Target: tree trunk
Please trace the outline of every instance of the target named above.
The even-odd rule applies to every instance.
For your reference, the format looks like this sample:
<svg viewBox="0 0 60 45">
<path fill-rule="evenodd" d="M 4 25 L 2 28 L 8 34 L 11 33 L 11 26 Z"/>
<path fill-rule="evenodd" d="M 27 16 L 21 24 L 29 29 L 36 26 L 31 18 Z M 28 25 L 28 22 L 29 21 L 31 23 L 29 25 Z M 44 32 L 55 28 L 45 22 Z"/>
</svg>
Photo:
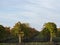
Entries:
<svg viewBox="0 0 60 45">
<path fill-rule="evenodd" d="M 21 36 L 19 34 L 19 43 L 21 43 Z"/>
<path fill-rule="evenodd" d="M 52 37 L 53 37 L 51 32 L 50 35 L 50 42 L 52 42 Z"/>
</svg>

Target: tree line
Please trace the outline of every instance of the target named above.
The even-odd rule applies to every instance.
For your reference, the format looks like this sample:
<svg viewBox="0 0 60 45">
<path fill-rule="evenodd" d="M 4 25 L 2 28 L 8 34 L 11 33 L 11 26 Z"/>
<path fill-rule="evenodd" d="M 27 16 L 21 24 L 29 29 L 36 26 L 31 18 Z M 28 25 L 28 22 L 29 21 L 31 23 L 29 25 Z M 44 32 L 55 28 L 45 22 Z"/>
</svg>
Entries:
<svg viewBox="0 0 60 45">
<path fill-rule="evenodd" d="M 12 37 L 16 39 L 18 39 L 18 35 L 20 31 L 21 33 L 23 30 L 24 34 L 23 41 L 27 41 L 28 39 L 28 41 L 32 40 L 32 42 L 34 38 L 38 38 L 44 41 L 47 40 L 51 42 L 54 40 L 57 40 L 57 38 L 60 42 L 59 38 L 60 40 L 60 29 L 59 27 L 58 29 L 56 24 L 52 22 L 48 22 L 43 25 L 43 28 L 40 32 L 36 30 L 36 29 L 29 26 L 29 23 L 24 23 L 18 22 L 12 27 L 14 28 L 6 27 L 2 26 L 4 25 L 0 25 L 0 41 L 7 40 L 7 39 Z"/>
<path fill-rule="evenodd" d="M 18 22 L 11 28 L 9 27 L 5 27 L 2 25 L 0 25 L 0 41 L 5 40 L 6 40 L 13 37 L 14 38 L 18 40 L 18 33 L 23 31 L 24 33 L 24 37 L 23 38 L 24 40 L 27 39 L 29 40 L 33 37 L 39 33 L 35 28 L 30 27 L 28 23 L 24 23 Z"/>
</svg>

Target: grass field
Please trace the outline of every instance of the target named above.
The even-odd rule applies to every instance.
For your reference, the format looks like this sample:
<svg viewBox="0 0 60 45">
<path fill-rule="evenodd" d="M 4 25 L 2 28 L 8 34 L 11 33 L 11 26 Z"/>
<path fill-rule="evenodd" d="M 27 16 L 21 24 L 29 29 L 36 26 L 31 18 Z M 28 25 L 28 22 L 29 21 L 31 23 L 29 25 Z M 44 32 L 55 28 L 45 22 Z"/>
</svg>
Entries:
<svg viewBox="0 0 60 45">
<path fill-rule="evenodd" d="M 16 43 L 0 43 L 0 45 L 60 45 L 60 43 L 55 43 L 43 42 L 31 42 L 27 43 L 20 43 L 22 44 Z"/>
</svg>

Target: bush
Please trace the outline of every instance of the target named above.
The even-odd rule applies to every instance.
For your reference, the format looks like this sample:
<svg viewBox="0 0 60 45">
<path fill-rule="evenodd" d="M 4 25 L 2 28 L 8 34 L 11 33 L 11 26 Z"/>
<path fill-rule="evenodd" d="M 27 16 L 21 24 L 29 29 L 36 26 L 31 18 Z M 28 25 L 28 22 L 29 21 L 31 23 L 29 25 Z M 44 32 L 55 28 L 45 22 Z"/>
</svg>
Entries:
<svg viewBox="0 0 60 45">
<path fill-rule="evenodd" d="M 60 42 L 60 37 L 57 37 L 53 38 L 53 41 L 56 42 Z"/>
</svg>

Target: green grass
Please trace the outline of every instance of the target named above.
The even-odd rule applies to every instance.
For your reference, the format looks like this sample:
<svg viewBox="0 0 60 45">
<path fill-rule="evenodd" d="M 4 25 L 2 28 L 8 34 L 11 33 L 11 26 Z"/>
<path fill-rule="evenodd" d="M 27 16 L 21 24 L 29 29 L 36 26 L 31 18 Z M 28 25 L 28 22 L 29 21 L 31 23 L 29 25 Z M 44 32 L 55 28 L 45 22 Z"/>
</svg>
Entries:
<svg viewBox="0 0 60 45">
<path fill-rule="evenodd" d="M 0 43 L 0 45 L 19 45 L 16 43 Z"/>
<path fill-rule="evenodd" d="M 23 44 L 15 43 L 0 43 L 0 45 L 55 45 L 53 42 L 52 44 L 48 42 L 30 42 L 28 43 L 21 43 Z M 57 44 L 60 45 L 60 43 Z"/>
</svg>

